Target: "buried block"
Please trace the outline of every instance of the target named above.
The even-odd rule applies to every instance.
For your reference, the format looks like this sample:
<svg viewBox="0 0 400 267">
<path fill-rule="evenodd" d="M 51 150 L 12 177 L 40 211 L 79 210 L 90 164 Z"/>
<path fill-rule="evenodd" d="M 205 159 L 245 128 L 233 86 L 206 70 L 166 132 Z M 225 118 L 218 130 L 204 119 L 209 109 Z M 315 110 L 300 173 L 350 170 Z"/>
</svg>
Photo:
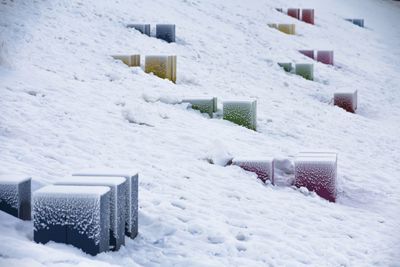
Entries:
<svg viewBox="0 0 400 267">
<path fill-rule="evenodd" d="M 302 15 L 301 19 L 302 21 L 307 23 L 315 25 L 314 20 L 314 9 L 302 9 Z"/>
<path fill-rule="evenodd" d="M 317 61 L 322 63 L 330 65 L 334 65 L 334 52 L 332 51 L 317 51 Z"/>
<path fill-rule="evenodd" d="M 296 8 L 289 8 L 287 11 L 287 15 L 297 19 L 300 19 L 300 9 Z"/>
<path fill-rule="evenodd" d="M 126 222 L 125 223 L 125 235 L 133 239 L 137 236 L 138 232 L 138 186 L 139 174 L 135 171 L 127 172 L 129 171 L 123 171 L 112 169 L 90 169 L 88 170 L 82 170 L 78 172 L 73 174 L 73 176 L 84 176 L 90 178 L 90 177 L 98 179 L 105 177 L 123 177 L 127 180 L 126 201 L 125 206 L 126 210 L 125 215 Z"/>
<path fill-rule="evenodd" d="M 133 28 L 138 31 L 145 35 L 150 36 L 150 24 L 128 24 L 127 27 L 129 28 Z"/>
<path fill-rule="evenodd" d="M 314 59 L 314 50 L 299 50 L 300 53 L 307 57 Z"/>
<path fill-rule="evenodd" d="M 355 25 L 359 26 L 360 27 L 364 27 L 364 19 L 345 19 L 345 20 L 350 22 L 354 24 Z"/>
<path fill-rule="evenodd" d="M 287 62 L 283 63 L 279 63 L 277 64 L 287 72 L 291 72 L 293 70 L 293 66 L 292 63 L 288 62 L 290 63 L 286 63 Z"/>
<path fill-rule="evenodd" d="M 223 119 L 230 121 L 237 124 L 248 128 L 256 131 L 257 107 L 257 100 L 238 101 L 232 100 L 234 101 L 223 101 Z"/>
<path fill-rule="evenodd" d="M 283 9 L 281 8 L 275 8 L 276 11 L 283 13 Z"/>
<path fill-rule="evenodd" d="M 145 61 L 145 72 L 148 73 L 152 73 L 157 76 L 163 79 L 168 79 L 175 83 L 176 81 L 176 56 L 146 56 Z"/>
<path fill-rule="evenodd" d="M 11 175 L 0 175 L 0 210 L 23 220 L 31 220 L 31 178 L 21 176 Z"/>
<path fill-rule="evenodd" d="M 355 91 L 343 92 L 338 92 L 334 93 L 334 105 L 342 108 L 348 112 L 355 113 L 355 112 L 357 108 L 357 90 L 353 90 Z"/>
<path fill-rule="evenodd" d="M 110 235 L 109 242 L 110 240 L 110 245 L 114 250 L 118 250 L 121 246 L 125 244 L 125 215 L 126 211 L 125 209 L 126 197 L 127 183 L 125 178 L 121 177 L 96 177 L 72 176 L 61 181 L 57 181 L 55 185 L 87 186 L 106 186 L 110 188 Z"/>
<path fill-rule="evenodd" d="M 238 166 L 247 171 L 256 173 L 259 179 L 265 182 L 269 179 L 273 185 L 275 183 L 274 178 L 274 159 L 272 158 L 260 159 L 246 159 L 234 158 L 232 161 L 232 165 L 234 165 Z"/>
<path fill-rule="evenodd" d="M 70 244 L 81 249 L 86 253 L 93 255 L 109 250 L 110 205 L 110 188 L 101 186 L 47 186 L 38 190 L 33 193 L 33 215 L 34 237 L 35 242 L 45 244 L 50 241 L 61 243 Z"/>
<path fill-rule="evenodd" d="M 282 32 L 290 35 L 295 35 L 295 24 L 278 24 L 277 29 Z"/>
<path fill-rule="evenodd" d="M 336 201 L 337 189 L 337 154 L 333 153 L 313 152 L 308 152 L 306 153 L 300 153 L 295 160 L 295 174 L 294 185 L 297 187 L 306 187 L 310 191 L 314 192 L 321 197 L 329 201 L 334 202 Z"/>
<path fill-rule="evenodd" d="M 314 78 L 313 68 L 313 64 L 308 64 L 302 63 L 304 64 L 296 64 L 295 67 L 295 72 L 298 76 L 299 75 L 308 80 L 313 80 Z"/>
<path fill-rule="evenodd" d="M 192 109 L 198 110 L 202 113 L 207 113 L 211 118 L 213 115 L 213 113 L 217 111 L 217 99 L 216 97 L 213 97 L 209 98 L 195 98 L 183 99 L 182 102 L 186 102 L 191 104 Z"/>
<path fill-rule="evenodd" d="M 120 60 L 125 64 L 131 67 L 140 67 L 140 55 L 112 55 L 113 58 L 117 60 Z"/>
<path fill-rule="evenodd" d="M 163 40 L 169 43 L 174 42 L 175 42 L 176 37 L 175 36 L 175 28 L 176 28 L 174 24 L 157 24 L 156 27 L 156 38 Z"/>
</svg>

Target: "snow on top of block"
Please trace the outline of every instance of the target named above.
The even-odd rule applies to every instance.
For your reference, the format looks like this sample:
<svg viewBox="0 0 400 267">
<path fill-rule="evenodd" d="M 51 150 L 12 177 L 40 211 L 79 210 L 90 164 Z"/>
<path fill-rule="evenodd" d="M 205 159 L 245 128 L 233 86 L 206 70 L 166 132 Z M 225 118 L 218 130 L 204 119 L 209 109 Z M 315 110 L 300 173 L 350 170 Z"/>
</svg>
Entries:
<svg viewBox="0 0 400 267">
<path fill-rule="evenodd" d="M 242 162 L 253 163 L 270 163 L 274 161 L 274 158 L 272 157 L 253 158 L 248 158 L 242 157 L 244 158 L 234 158 L 232 161 L 232 163 L 238 163 Z"/>
<path fill-rule="evenodd" d="M 252 99 L 239 100 L 231 99 L 227 99 L 229 100 L 225 100 L 224 99 L 223 104 L 251 104 L 257 101 L 258 100 Z"/>
<path fill-rule="evenodd" d="M 336 95 L 352 95 L 357 94 L 357 90 L 353 89 L 347 89 L 343 90 L 337 91 L 333 94 Z"/>
<path fill-rule="evenodd" d="M 110 188 L 106 186 L 83 186 L 61 185 L 49 185 L 51 186 L 46 186 L 34 192 L 34 195 L 72 195 L 93 196 L 99 196 L 104 194 L 110 191 Z"/>
<path fill-rule="evenodd" d="M 199 97 L 194 97 L 184 98 L 183 97 L 182 102 L 195 101 L 213 101 L 214 99 L 214 97 L 210 97 L 203 96 Z"/>
<path fill-rule="evenodd" d="M 31 178 L 26 176 L 17 175 L 13 174 L 3 174 L 1 175 L 0 176 L 0 183 L 3 184 L 15 184 L 29 180 L 31 180 Z"/>
<path fill-rule="evenodd" d="M 72 185 L 94 185 L 94 186 L 98 185 L 117 186 L 126 182 L 126 178 L 124 177 L 112 177 L 102 176 L 96 177 L 96 176 L 88 178 L 87 176 L 71 176 L 55 182 L 55 184 Z"/>
<path fill-rule="evenodd" d="M 91 169 L 87 169 L 79 170 L 79 171 L 72 174 L 72 176 L 96 176 L 100 177 L 104 180 L 104 177 L 123 177 L 127 178 L 138 175 L 138 172 L 135 170 L 128 170 L 108 168 L 93 168 Z"/>
<path fill-rule="evenodd" d="M 298 163 L 335 163 L 337 159 L 333 156 L 321 156 L 311 155 L 309 156 L 299 156 L 295 158 L 295 162 Z"/>
</svg>

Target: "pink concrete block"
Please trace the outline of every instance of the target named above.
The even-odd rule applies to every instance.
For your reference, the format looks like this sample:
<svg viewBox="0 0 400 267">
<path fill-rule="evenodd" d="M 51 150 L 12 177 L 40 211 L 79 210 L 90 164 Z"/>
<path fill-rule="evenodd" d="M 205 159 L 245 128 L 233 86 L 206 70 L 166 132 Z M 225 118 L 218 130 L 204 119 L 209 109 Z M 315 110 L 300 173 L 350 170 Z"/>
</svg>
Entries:
<svg viewBox="0 0 400 267">
<path fill-rule="evenodd" d="M 329 201 L 334 202 L 336 201 L 337 191 L 337 155 L 333 153 L 301 153 L 295 160 L 295 176 L 294 185 L 297 187 L 306 187 L 310 191 L 314 192 L 321 197 Z"/>
<path fill-rule="evenodd" d="M 302 21 L 303 21 L 307 23 L 315 25 L 314 24 L 314 9 L 302 9 L 302 19 L 301 17 Z"/>
<path fill-rule="evenodd" d="M 317 51 L 317 61 L 322 63 L 330 65 L 334 65 L 334 52 L 332 51 Z"/>
<path fill-rule="evenodd" d="M 348 112 L 355 113 L 355 112 L 357 108 L 357 90 L 353 90 L 355 91 L 344 92 L 340 92 L 334 93 L 334 105 L 342 108 Z"/>
<path fill-rule="evenodd" d="M 297 19 L 300 19 L 300 9 L 296 8 L 289 8 L 287 12 L 287 15 Z"/>
<path fill-rule="evenodd" d="M 299 50 L 300 53 L 310 58 L 314 59 L 314 50 Z"/>
<path fill-rule="evenodd" d="M 234 165 L 238 166 L 247 171 L 253 172 L 257 174 L 258 178 L 264 182 L 265 182 L 269 179 L 273 185 L 275 183 L 274 178 L 274 159 L 272 158 L 256 159 L 244 159 L 234 158 L 232 161 L 232 165 Z"/>
</svg>

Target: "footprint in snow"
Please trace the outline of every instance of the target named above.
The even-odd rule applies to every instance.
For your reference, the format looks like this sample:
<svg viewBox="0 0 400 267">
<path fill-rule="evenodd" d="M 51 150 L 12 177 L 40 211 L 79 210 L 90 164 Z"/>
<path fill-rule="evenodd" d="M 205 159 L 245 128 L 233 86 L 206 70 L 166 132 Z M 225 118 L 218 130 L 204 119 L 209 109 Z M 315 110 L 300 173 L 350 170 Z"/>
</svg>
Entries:
<svg viewBox="0 0 400 267">
<path fill-rule="evenodd" d="M 219 244 L 224 243 L 225 240 L 223 236 L 218 235 L 214 235 L 212 236 L 208 236 L 208 238 L 207 238 L 209 242 L 209 243 L 214 244 Z"/>
</svg>

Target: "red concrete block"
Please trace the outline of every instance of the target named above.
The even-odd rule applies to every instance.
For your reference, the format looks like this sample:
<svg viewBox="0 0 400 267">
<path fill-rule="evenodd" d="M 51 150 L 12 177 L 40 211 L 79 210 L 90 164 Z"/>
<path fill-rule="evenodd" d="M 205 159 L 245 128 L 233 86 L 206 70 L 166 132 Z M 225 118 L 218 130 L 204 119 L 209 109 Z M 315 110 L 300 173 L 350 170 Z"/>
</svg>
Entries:
<svg viewBox="0 0 400 267">
<path fill-rule="evenodd" d="M 337 155 L 334 153 L 301 153 L 295 160 L 295 176 L 294 185 L 297 187 L 306 187 L 310 191 L 314 192 L 321 197 L 329 201 L 334 202 L 336 201 L 337 191 Z"/>
<path fill-rule="evenodd" d="M 304 22 L 311 24 L 315 25 L 314 24 L 314 9 L 302 9 L 302 16 L 301 20 Z"/>
<path fill-rule="evenodd" d="M 314 59 L 314 50 L 299 50 L 299 52 L 308 57 Z"/>
<path fill-rule="evenodd" d="M 289 8 L 287 12 L 287 15 L 297 19 L 300 19 L 300 9 L 296 8 Z"/>
<path fill-rule="evenodd" d="M 355 112 L 357 108 L 357 90 L 353 90 L 355 91 L 343 92 L 338 92 L 334 93 L 334 105 L 340 107 L 344 109 L 348 112 L 355 113 Z"/>
<path fill-rule="evenodd" d="M 317 51 L 317 61 L 322 63 L 330 65 L 334 65 L 334 52 L 332 51 Z"/>
<path fill-rule="evenodd" d="M 256 159 L 244 159 L 234 158 L 232 161 L 232 165 L 234 165 L 238 166 L 247 171 L 256 173 L 259 179 L 265 182 L 269 179 L 273 185 L 275 183 L 274 178 L 274 159 L 272 158 Z"/>
</svg>

